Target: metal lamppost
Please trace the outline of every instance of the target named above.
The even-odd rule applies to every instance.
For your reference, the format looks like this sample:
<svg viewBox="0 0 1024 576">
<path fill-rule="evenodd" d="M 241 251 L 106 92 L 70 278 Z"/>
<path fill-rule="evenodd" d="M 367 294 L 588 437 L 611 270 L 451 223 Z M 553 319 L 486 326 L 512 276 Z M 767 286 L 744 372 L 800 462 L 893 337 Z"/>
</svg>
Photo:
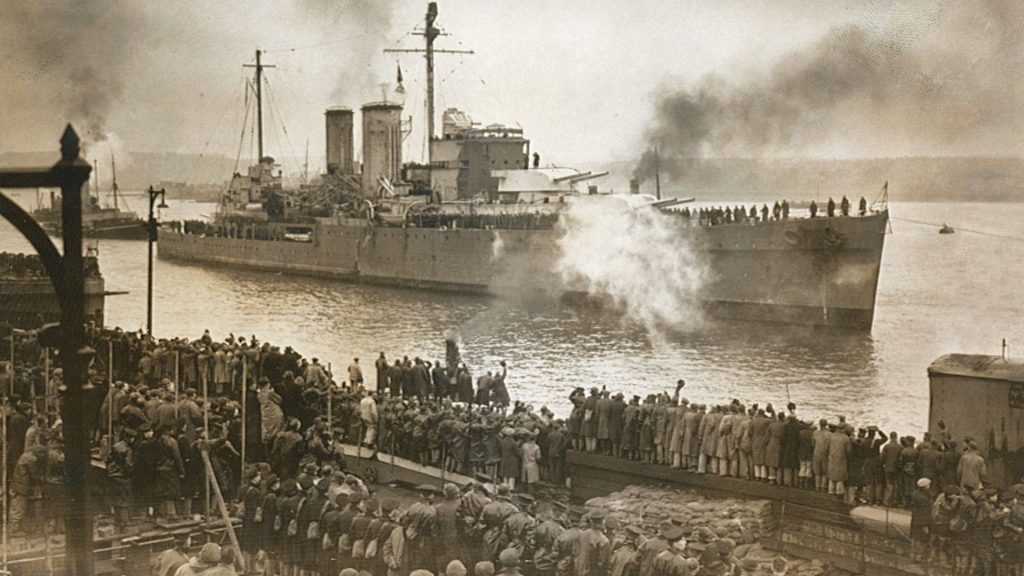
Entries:
<svg viewBox="0 0 1024 576">
<path fill-rule="evenodd" d="M 151 185 L 148 189 L 149 203 L 148 234 L 148 265 L 147 288 L 147 337 L 152 338 L 153 283 L 153 248 L 158 236 L 158 224 L 155 217 L 154 209 L 157 198 L 160 198 L 160 204 L 155 206 L 158 208 L 168 208 L 165 199 L 165 189 L 155 190 Z"/>
<path fill-rule="evenodd" d="M 61 138 L 61 160 L 51 167 L 16 170 L 0 170 L 0 188 L 61 188 L 63 255 L 35 220 L 5 194 L 0 193 L 0 216 L 9 221 L 28 240 L 39 255 L 56 294 L 61 310 L 60 326 L 50 326 L 40 332 L 39 338 L 41 346 L 59 348 L 64 377 L 62 409 L 65 433 L 67 493 L 66 540 L 67 573 L 74 576 L 90 576 L 94 573 L 93 550 L 93 519 L 89 504 L 88 474 L 90 463 L 89 443 L 91 419 L 86 417 L 85 403 L 92 387 L 86 375 L 88 360 L 93 351 L 85 345 L 84 276 L 82 213 L 82 188 L 89 178 L 91 167 L 80 156 L 80 138 L 68 124 Z"/>
</svg>

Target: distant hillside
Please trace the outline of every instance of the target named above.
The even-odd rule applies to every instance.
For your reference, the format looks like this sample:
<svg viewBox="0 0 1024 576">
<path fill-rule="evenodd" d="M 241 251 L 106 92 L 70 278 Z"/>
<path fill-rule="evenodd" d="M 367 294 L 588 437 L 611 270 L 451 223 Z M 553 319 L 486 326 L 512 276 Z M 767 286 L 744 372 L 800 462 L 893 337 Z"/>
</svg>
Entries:
<svg viewBox="0 0 1024 576">
<path fill-rule="evenodd" d="M 679 161 L 674 168 L 681 176 L 672 181 L 667 175 L 662 178 L 662 192 L 669 196 L 694 196 L 701 200 L 747 200 L 768 201 L 780 198 L 801 199 L 843 195 L 871 197 L 879 191 L 886 180 L 890 183 L 890 198 L 895 201 L 978 201 L 993 202 L 1024 201 L 1024 158 L 960 157 L 956 158 L 916 157 L 845 160 L 799 159 L 795 160 L 721 159 Z M 613 187 L 616 191 L 627 191 L 635 162 L 621 162 L 612 164 L 579 166 L 585 170 L 607 170 L 611 172 L 601 188 Z M 648 181 L 641 186 L 644 192 L 654 193 L 654 182 Z"/>
<path fill-rule="evenodd" d="M 954 157 L 917 157 L 844 160 L 796 159 L 725 159 L 662 161 L 665 166 L 662 187 L 665 196 L 694 196 L 700 200 L 735 200 L 768 201 L 783 198 L 798 200 L 841 195 L 873 197 L 885 181 L 890 182 L 890 198 L 895 201 L 974 201 L 995 202 L 1024 201 L 1024 158 Z M 183 183 L 199 190 L 228 182 L 235 167 L 235 160 L 219 155 L 202 156 L 191 154 L 139 152 L 118 160 L 118 183 L 123 190 L 141 190 L 150 185 L 166 185 L 168 189 L 181 190 L 174 183 Z M 599 181 L 601 188 L 627 192 L 635 163 L 631 162 L 595 163 L 573 166 L 582 170 L 609 171 L 611 175 Z M 57 159 L 56 153 L 0 153 L 0 166 L 52 165 Z M 284 158 L 286 176 L 296 177 L 301 160 Z M 109 164 L 100 163 L 100 188 L 109 189 L 110 175 Z M 643 191 L 654 193 L 653 181 L 643 183 Z M 241 162 L 238 169 L 245 170 L 248 162 Z M 668 177 L 669 172 L 679 175 L 674 180 Z"/>
<path fill-rule="evenodd" d="M 117 158 L 117 176 L 119 187 L 124 190 L 141 190 L 151 185 L 158 185 L 162 182 L 177 182 L 198 185 L 220 184 L 229 180 L 235 165 L 234 160 L 220 155 L 201 156 L 192 154 L 138 152 L 129 154 L 126 158 Z M 57 153 L 24 153 L 10 152 L 0 154 L 0 166 L 50 166 L 60 158 Z M 104 189 L 110 188 L 111 174 L 109 159 L 99 163 L 100 186 Z"/>
</svg>

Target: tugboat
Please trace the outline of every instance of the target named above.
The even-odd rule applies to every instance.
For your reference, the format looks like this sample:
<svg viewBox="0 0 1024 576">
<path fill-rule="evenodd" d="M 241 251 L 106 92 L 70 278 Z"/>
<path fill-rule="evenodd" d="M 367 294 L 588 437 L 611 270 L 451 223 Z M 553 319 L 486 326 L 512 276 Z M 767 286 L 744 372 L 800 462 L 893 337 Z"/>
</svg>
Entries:
<svg viewBox="0 0 1024 576">
<path fill-rule="evenodd" d="M 111 157 L 113 206 L 100 206 L 98 176 L 95 187 L 95 194 L 87 194 L 83 199 L 83 233 L 86 238 L 96 239 L 145 240 L 149 237 L 145 221 L 133 212 L 120 209 L 119 204 L 119 190 L 116 178 L 116 168 L 113 157 Z M 47 232 L 56 236 L 61 236 L 61 199 L 51 191 L 49 207 L 40 206 L 32 212 L 33 216 Z"/>
</svg>

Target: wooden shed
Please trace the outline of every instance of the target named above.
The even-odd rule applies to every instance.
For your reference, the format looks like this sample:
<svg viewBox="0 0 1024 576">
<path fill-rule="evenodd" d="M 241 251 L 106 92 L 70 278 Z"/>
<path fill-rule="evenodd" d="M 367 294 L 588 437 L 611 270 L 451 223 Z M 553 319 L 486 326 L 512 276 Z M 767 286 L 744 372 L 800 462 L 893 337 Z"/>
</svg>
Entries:
<svg viewBox="0 0 1024 576">
<path fill-rule="evenodd" d="M 974 439 L 988 462 L 991 485 L 1005 487 L 1019 481 L 1024 474 L 1024 362 L 1004 359 L 999 356 L 948 354 L 937 359 L 928 368 L 930 385 L 929 430 L 934 438 L 942 435 L 938 423 L 942 420 L 952 437 L 962 444 L 967 435 Z"/>
</svg>

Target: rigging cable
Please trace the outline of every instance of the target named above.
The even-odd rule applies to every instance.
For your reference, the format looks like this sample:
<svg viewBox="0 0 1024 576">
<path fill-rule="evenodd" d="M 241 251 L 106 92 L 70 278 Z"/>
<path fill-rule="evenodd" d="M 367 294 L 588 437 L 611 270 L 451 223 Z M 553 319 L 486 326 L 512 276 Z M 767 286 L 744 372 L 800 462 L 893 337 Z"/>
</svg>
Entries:
<svg viewBox="0 0 1024 576">
<path fill-rule="evenodd" d="M 270 104 L 270 108 L 276 116 L 279 124 L 287 142 L 289 151 L 293 160 L 298 157 L 295 153 L 294 148 L 290 140 L 290 136 L 285 125 L 275 98 L 271 89 L 269 81 L 266 82 L 268 98 Z M 275 130 L 275 140 L 277 140 L 278 146 L 281 149 L 281 145 L 279 137 Z"/>
<path fill-rule="evenodd" d="M 223 112 L 211 131 L 199 155 L 194 162 L 183 182 L 187 185 L 193 176 L 199 164 L 204 158 L 209 146 L 223 122 L 231 110 L 235 110 L 237 101 L 244 92 L 240 94 L 236 92 L 235 96 L 230 99 Z M 240 81 L 244 83 L 246 79 L 243 75 Z"/>
<path fill-rule="evenodd" d="M 232 172 L 237 174 L 245 139 L 246 131 L 248 123 L 249 115 L 251 108 L 251 104 L 248 97 L 250 84 L 247 78 L 246 80 L 245 87 L 245 111 L 242 123 L 242 127 L 240 136 L 238 149 L 236 153 L 235 163 Z"/>
<path fill-rule="evenodd" d="M 957 232 L 961 231 L 1001 239 L 1019 241 L 1024 242 L 1024 237 L 1006 235 L 983 231 L 959 227 L 954 228 Z M 903 221 L 911 223 L 939 228 L 943 228 L 946 224 L 938 224 L 930 222 L 906 218 L 894 216 L 890 216 L 891 219 Z"/>
</svg>

